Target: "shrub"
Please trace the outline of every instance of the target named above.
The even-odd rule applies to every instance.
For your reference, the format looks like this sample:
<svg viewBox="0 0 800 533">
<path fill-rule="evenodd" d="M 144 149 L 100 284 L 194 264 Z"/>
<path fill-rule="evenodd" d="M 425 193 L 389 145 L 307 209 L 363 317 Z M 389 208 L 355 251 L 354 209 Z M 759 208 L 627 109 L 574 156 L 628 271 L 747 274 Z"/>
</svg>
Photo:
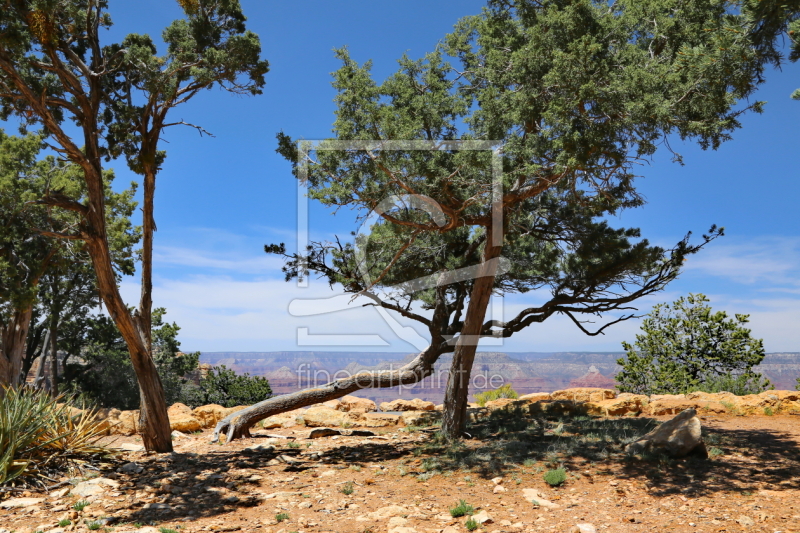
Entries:
<svg viewBox="0 0 800 533">
<path fill-rule="evenodd" d="M 477 529 L 480 525 L 474 520 L 475 519 L 471 517 L 466 520 L 465 525 L 464 523 L 465 527 L 468 531 L 473 531 Z"/>
<path fill-rule="evenodd" d="M 450 513 L 452 517 L 456 518 L 461 517 L 467 515 L 472 515 L 474 511 L 474 507 L 462 499 L 456 506 L 450 509 Z"/>
<path fill-rule="evenodd" d="M 232 370 L 222 366 L 212 368 L 201 382 L 199 387 L 192 387 L 186 395 L 184 403 L 192 407 L 210 404 L 217 404 L 227 407 L 234 407 L 240 405 L 251 405 L 271 397 L 272 391 L 267 379 L 259 376 L 252 376 L 248 374 L 238 375 Z"/>
<path fill-rule="evenodd" d="M 281 513 L 276 514 L 275 517 L 276 521 L 280 523 L 287 520 L 291 517 L 286 513 L 281 512 Z"/>
<path fill-rule="evenodd" d="M 724 455 L 724 451 L 721 449 L 717 447 L 711 447 L 708 451 L 709 458 L 710 457 L 715 457 L 719 456 Z"/>
<path fill-rule="evenodd" d="M 737 314 L 731 319 L 724 311 L 712 312 L 708 298 L 701 294 L 691 294 L 670 304 L 657 304 L 644 320 L 634 345 L 623 341 L 626 357 L 617 361 L 623 369 L 616 377 L 619 391 L 641 394 L 678 394 L 696 391 L 715 392 L 727 391 L 736 394 L 759 393 L 771 387 L 770 381 L 752 369 L 765 358 L 763 340 L 752 338 L 747 327 L 748 315 Z"/>
<path fill-rule="evenodd" d="M 543 476 L 546 483 L 547 483 L 551 486 L 558 486 L 562 484 L 566 481 L 566 472 L 564 468 L 555 469 L 549 470 Z"/>
<path fill-rule="evenodd" d="M 74 460 L 84 456 L 108 452 L 106 448 L 95 443 L 101 436 L 101 424 L 96 419 L 96 413 L 90 410 L 82 410 L 76 414 L 72 414 L 71 398 L 60 396 L 52 398 L 44 392 L 30 389 L 4 389 L 0 394 L 0 485 L 7 484 L 22 476 L 41 479 L 66 467 Z"/>
<path fill-rule="evenodd" d="M 513 389 L 511 384 L 509 383 L 496 389 L 475 394 L 474 397 L 476 401 L 482 408 L 487 402 L 502 398 L 508 398 L 515 399 L 519 397 L 518 393 Z"/>
<path fill-rule="evenodd" d="M 353 494 L 354 490 L 354 486 L 353 482 L 347 482 L 340 488 L 340 492 L 345 495 L 349 495 Z"/>
</svg>

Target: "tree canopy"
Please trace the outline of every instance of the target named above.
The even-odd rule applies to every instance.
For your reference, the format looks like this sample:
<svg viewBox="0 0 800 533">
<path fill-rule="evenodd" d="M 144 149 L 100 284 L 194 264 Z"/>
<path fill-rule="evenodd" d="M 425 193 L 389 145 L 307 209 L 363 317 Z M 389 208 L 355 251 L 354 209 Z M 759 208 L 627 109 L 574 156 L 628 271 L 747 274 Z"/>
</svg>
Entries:
<svg viewBox="0 0 800 533">
<path fill-rule="evenodd" d="M 160 56 L 152 39 L 148 35 L 130 34 L 120 43 L 105 43 L 100 34 L 112 24 L 107 0 L 11 0 L 0 11 L 0 119 L 17 118 L 23 128 L 40 127 L 47 145 L 81 169 L 87 193 L 86 202 L 54 190 L 40 201 L 79 214 L 81 223 L 63 238 L 83 240 L 94 264 L 99 293 L 127 344 L 141 391 L 140 423 L 146 448 L 163 452 L 172 450 L 163 388 L 151 356 L 152 272 L 153 235 L 155 231 L 154 200 L 156 177 L 167 154 L 158 147 L 165 128 L 176 125 L 188 125 L 205 132 L 200 126 L 167 119 L 169 112 L 208 88 L 217 87 L 238 94 L 260 95 L 269 64 L 260 57 L 260 38 L 245 28 L 245 18 L 238 0 L 180 0 L 185 16 L 169 25 L 161 35 L 167 50 Z M 119 294 L 113 269 L 105 213 L 103 162 L 124 155 L 131 170 L 143 176 L 142 287 L 139 306 L 132 314 Z M 74 137 L 64 122 L 76 124 L 80 131 Z"/>
<path fill-rule="evenodd" d="M 436 50 L 419 59 L 401 57 L 398 70 L 382 82 L 372 79 L 371 63 L 358 64 L 343 47 L 335 52 L 343 65 L 333 74 L 336 108 L 332 139 L 313 145 L 280 132 L 278 152 L 292 162 L 295 178 L 308 183 L 309 197 L 339 212 L 343 206 L 356 212 L 360 227 L 353 241 L 315 242 L 307 249 L 288 253 L 284 245 L 268 245 L 265 251 L 284 255 L 286 278 L 318 274 L 376 306 L 426 326 L 431 345 L 395 374 L 379 373 L 328 384 L 330 397 L 366 386 L 382 386 L 424 379 L 441 353 L 455 352 L 446 394 L 443 429 L 449 437 L 459 437 L 466 421 L 467 384 L 479 338 L 508 337 L 557 313 L 570 318 L 585 334 L 599 334 L 609 325 L 633 316 L 637 298 L 659 291 L 678 275 L 685 258 L 722 232 L 715 227 L 694 245 L 687 237 L 669 249 L 653 246 L 634 228 L 613 227 L 613 214 L 645 204 L 633 182 L 659 147 L 680 161 L 668 142 L 676 137 L 712 150 L 730 138 L 744 112 L 761 110 L 762 102 L 748 100 L 762 81 L 772 42 L 757 50 L 751 39 L 752 19 L 729 4 L 715 1 L 625 0 L 620 2 L 493 0 L 481 14 L 462 19 Z M 532 305 L 504 321 L 486 315 L 491 294 L 527 293 Z M 221 423 L 229 438 L 280 403 L 274 399 Z M 591 326 L 586 317 L 606 321 Z M 297 406 L 308 399 L 298 392 Z"/>
<path fill-rule="evenodd" d="M 750 330 L 745 327 L 748 322 L 748 315 L 736 314 L 730 319 L 725 311 L 712 312 L 708 298 L 702 294 L 692 294 L 673 303 L 657 305 L 645 319 L 634 344 L 622 342 L 627 356 L 617 362 L 624 368 L 616 377 L 619 391 L 641 394 L 681 394 L 696 391 L 717 392 L 724 391 L 740 394 L 760 393 L 770 386 L 769 380 L 753 370 L 764 358 L 763 340 L 752 338 Z"/>
</svg>

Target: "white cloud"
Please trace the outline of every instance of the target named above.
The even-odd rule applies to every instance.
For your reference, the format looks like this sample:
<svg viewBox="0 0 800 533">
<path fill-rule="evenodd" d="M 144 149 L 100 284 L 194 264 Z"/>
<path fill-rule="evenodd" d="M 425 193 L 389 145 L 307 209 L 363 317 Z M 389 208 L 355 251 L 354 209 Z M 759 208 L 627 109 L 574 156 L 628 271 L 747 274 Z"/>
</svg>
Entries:
<svg viewBox="0 0 800 533">
<path fill-rule="evenodd" d="M 363 301 L 350 302 L 350 296 L 329 289 L 325 281 L 312 279 L 308 288 L 298 288 L 295 282 L 284 282 L 279 273 L 281 264 L 277 258 L 246 252 L 254 248 L 247 238 L 214 230 L 196 230 L 203 239 L 196 248 L 191 237 L 184 246 L 158 246 L 156 266 L 174 266 L 154 280 L 154 305 L 167 307 L 169 320 L 178 322 L 182 329 L 180 337 L 184 349 L 212 351 L 335 350 L 359 350 L 415 351 L 415 347 L 401 339 L 373 307 L 362 307 Z M 687 268 L 692 274 L 691 287 L 705 287 L 713 308 L 735 313 L 749 313 L 754 336 L 765 339 L 767 351 L 800 351 L 800 298 L 791 297 L 799 291 L 800 239 L 772 237 L 711 247 L 689 261 Z M 634 319 L 611 326 L 603 335 L 589 336 L 580 331 L 568 317 L 554 316 L 542 324 L 535 324 L 504 341 L 503 346 L 486 346 L 488 350 L 523 351 L 620 351 L 622 340 L 633 341 L 639 331 L 640 319 Z M 385 341 L 366 346 L 360 341 L 347 345 L 317 346 L 320 336 L 310 341 L 313 346 L 297 344 L 303 327 L 309 335 L 376 335 Z M 546 302 L 547 293 L 532 292 L 524 295 L 511 295 L 504 299 L 504 319 L 508 320 L 524 308 Z M 683 294 L 681 279 L 665 291 L 635 302 L 639 315 L 647 314 L 655 303 L 673 301 Z M 139 293 L 138 282 L 125 280 L 121 289 L 129 304 L 138 302 Z M 412 326 L 422 337 L 427 338 L 425 327 L 398 316 L 397 321 L 403 326 Z M 595 329 L 615 317 L 584 317 L 596 323 L 587 325 L 587 329 Z M 777 291 L 783 292 L 779 297 L 770 298 Z"/>
<path fill-rule="evenodd" d="M 699 272 L 707 275 L 725 277 L 738 283 L 747 284 L 761 283 L 775 290 L 774 284 L 787 289 L 796 289 L 800 287 L 800 238 L 790 237 L 770 237 L 766 236 L 749 240 L 738 239 L 726 244 L 714 243 L 697 255 L 689 258 L 685 270 Z"/>
</svg>

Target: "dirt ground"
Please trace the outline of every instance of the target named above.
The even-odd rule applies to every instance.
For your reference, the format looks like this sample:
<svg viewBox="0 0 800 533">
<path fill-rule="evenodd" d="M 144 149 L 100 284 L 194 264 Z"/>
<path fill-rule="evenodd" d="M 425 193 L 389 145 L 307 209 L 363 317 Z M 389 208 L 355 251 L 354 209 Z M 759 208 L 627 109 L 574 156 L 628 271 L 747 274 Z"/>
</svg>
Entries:
<svg viewBox="0 0 800 533">
<path fill-rule="evenodd" d="M 60 520 L 70 520 L 64 531 L 89 531 L 88 523 L 100 530 L 165 532 L 234 531 L 268 533 L 317 532 L 358 533 L 466 532 L 465 517 L 452 518 L 449 510 L 462 500 L 492 517 L 477 532 L 566 532 L 578 524 L 591 524 L 600 532 L 737 532 L 800 533 L 800 416 L 701 416 L 709 458 L 628 457 L 621 447 L 657 424 L 652 418 L 525 420 L 505 417 L 472 425 L 473 438 L 456 447 L 438 441 L 434 428 L 377 429 L 374 436 L 332 436 L 308 440 L 309 428 L 299 427 L 258 432 L 251 438 L 224 445 L 209 444 L 210 431 L 177 438 L 173 454 L 131 452 L 84 467 L 84 473 L 110 478 L 120 485 L 84 499 L 91 502 L 79 512 L 72 507 L 81 498 L 55 490 L 49 495 L 30 492 L 0 496 L 45 498 L 36 505 L 12 510 L 0 509 L 0 529 L 22 533 L 53 530 Z M 562 466 L 568 479 L 559 487 L 551 487 L 542 479 L 545 471 Z M 535 489 L 558 508 L 535 505 L 523 497 L 523 489 Z M 115 445 L 141 443 L 136 437 L 116 437 Z"/>
</svg>

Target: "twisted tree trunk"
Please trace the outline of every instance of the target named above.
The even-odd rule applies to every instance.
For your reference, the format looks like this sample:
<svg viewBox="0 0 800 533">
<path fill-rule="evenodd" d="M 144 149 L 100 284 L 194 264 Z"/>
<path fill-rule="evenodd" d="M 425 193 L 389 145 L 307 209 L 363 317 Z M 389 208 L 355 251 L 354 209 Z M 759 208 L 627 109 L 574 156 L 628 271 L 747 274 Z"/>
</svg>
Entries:
<svg viewBox="0 0 800 533">
<path fill-rule="evenodd" d="M 415 357 L 412 361 L 396 370 L 362 372 L 352 376 L 333 381 L 321 386 L 271 398 L 231 414 L 217 424 L 211 442 L 218 442 L 221 433 L 226 432 L 226 441 L 230 442 L 235 439 L 250 436 L 249 428 L 261 420 L 277 414 L 339 398 L 365 388 L 382 388 L 417 383 L 432 373 L 434 363 L 445 350 L 431 345 Z"/>
</svg>

